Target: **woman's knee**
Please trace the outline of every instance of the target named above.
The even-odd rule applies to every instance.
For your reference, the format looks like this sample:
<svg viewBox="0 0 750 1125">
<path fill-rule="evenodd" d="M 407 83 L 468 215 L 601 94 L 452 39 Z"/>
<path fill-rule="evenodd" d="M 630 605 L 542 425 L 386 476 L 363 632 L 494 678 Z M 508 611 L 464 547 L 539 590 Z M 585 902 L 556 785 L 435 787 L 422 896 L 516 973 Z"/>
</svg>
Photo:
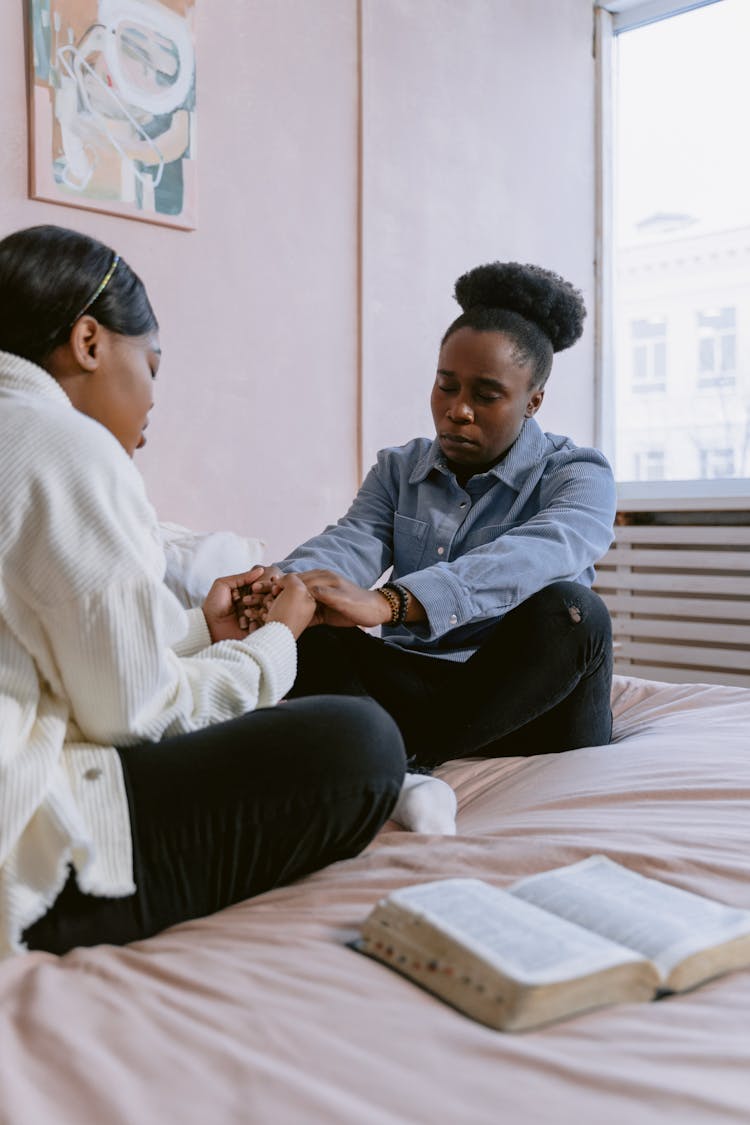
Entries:
<svg viewBox="0 0 750 1125">
<path fill-rule="evenodd" d="M 546 586 L 517 607 L 527 615 L 535 617 L 543 622 L 560 621 L 567 627 L 583 627 L 575 630 L 590 635 L 595 634 L 606 640 L 611 640 L 611 620 L 606 605 L 598 594 L 588 587 L 574 581 L 559 581 Z"/>
<path fill-rule="evenodd" d="M 324 836 L 327 841 L 336 840 L 333 851 L 327 843 L 322 853 L 326 863 L 357 854 L 369 843 L 393 809 L 403 784 L 406 762 L 402 737 L 396 723 L 382 707 L 369 698 L 341 696 L 320 696 L 298 701 L 309 706 L 313 722 L 324 736 L 320 741 L 313 768 L 315 775 L 314 788 L 318 795 L 317 808 L 325 824 Z"/>
<path fill-rule="evenodd" d="M 323 696 L 316 700 L 321 718 L 329 733 L 327 753 L 336 760 L 336 767 L 345 772 L 355 769 L 359 775 L 366 773 L 395 779 L 400 786 L 405 770 L 405 754 L 402 736 L 396 723 L 384 708 L 369 697 Z"/>
<path fill-rule="evenodd" d="M 304 724 L 308 756 L 314 745 L 314 768 L 329 778 L 336 778 L 347 784 L 374 784 L 377 789 L 383 784 L 400 786 L 404 776 L 406 760 L 402 736 L 396 722 L 381 706 L 369 697 L 338 695 L 318 695 L 289 701 L 281 706 L 291 716 L 294 711 L 295 725 Z"/>
</svg>

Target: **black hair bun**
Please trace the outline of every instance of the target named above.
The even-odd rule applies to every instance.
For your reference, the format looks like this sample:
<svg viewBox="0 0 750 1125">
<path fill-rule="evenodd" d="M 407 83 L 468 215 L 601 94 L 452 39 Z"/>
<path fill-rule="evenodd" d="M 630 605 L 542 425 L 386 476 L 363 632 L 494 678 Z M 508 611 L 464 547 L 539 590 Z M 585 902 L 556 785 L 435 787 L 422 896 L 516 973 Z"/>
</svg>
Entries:
<svg viewBox="0 0 750 1125">
<path fill-rule="evenodd" d="M 568 348 L 581 336 L 586 310 L 582 295 L 574 286 L 555 273 L 534 265 L 526 265 L 514 262 L 495 262 L 476 267 L 460 277 L 455 284 L 455 298 L 464 312 L 479 307 L 512 311 L 535 324 L 549 339 L 555 352 Z"/>
</svg>

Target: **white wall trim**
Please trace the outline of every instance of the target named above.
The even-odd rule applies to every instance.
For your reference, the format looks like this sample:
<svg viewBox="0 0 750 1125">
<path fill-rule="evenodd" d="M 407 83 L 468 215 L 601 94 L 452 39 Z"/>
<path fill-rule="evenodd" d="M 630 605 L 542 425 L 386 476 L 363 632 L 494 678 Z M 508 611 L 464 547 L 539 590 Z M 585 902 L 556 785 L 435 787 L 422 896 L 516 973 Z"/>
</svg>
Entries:
<svg viewBox="0 0 750 1125">
<path fill-rule="evenodd" d="M 743 478 L 637 482 L 617 482 L 618 509 L 647 510 L 681 509 L 740 510 L 750 510 L 750 479 Z"/>
<path fill-rule="evenodd" d="M 718 0 L 603 0 L 597 4 L 598 8 L 612 14 L 612 29 L 615 34 L 691 10 L 718 2 Z"/>
<path fill-rule="evenodd" d="M 715 0 L 695 0 L 689 3 L 670 0 L 612 0 L 595 5 L 596 130 L 596 273 L 595 307 L 596 329 L 595 390 L 595 443 L 614 462 L 616 447 L 616 418 L 615 414 L 613 309 L 615 296 L 614 260 L 614 165 L 616 41 L 619 20 L 628 16 L 633 26 L 719 1 Z M 634 506 L 641 510 L 703 506 L 718 509 L 750 509 L 750 478 L 730 478 L 681 481 L 618 481 L 618 507 Z M 645 19 L 646 10 L 652 15 Z"/>
<path fill-rule="evenodd" d="M 613 460 L 615 448 L 614 388 L 612 378 L 606 376 L 613 371 L 614 353 L 612 308 L 613 304 L 613 127 L 614 100 L 613 55 L 614 43 L 612 27 L 613 19 L 609 12 L 599 8 L 595 13 L 594 45 L 595 57 L 596 109 L 595 198 L 595 359 L 594 380 L 595 416 L 595 444 Z"/>
</svg>

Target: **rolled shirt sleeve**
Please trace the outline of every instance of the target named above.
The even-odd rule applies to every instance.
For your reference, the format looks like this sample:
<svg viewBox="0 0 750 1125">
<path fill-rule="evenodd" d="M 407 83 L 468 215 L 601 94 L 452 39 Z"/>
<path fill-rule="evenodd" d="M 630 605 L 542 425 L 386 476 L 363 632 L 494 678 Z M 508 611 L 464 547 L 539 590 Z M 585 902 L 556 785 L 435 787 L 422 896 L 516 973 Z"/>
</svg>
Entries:
<svg viewBox="0 0 750 1125">
<path fill-rule="evenodd" d="M 604 458 L 592 450 L 580 449 L 562 456 L 546 475 L 539 486 L 539 510 L 522 523 L 510 527 L 495 538 L 447 562 L 441 562 L 399 577 L 398 581 L 418 599 L 426 611 L 427 621 L 418 632 L 425 641 L 434 641 L 459 628 L 498 619 L 544 587 L 558 580 L 575 580 L 591 586 L 594 576 L 593 564 L 605 554 L 611 543 L 617 494 L 612 473 Z"/>
<path fill-rule="evenodd" d="M 456 660 L 466 660 L 482 641 L 482 635 L 504 615 L 543 587 L 561 579 L 593 584 L 595 564 L 611 544 L 617 495 L 611 467 L 599 450 L 576 446 L 568 437 L 544 433 L 534 419 L 529 419 L 502 461 L 487 472 L 470 478 L 463 488 L 448 467 L 436 441 L 424 438 L 382 451 L 346 515 L 277 564 L 284 570 L 331 569 L 361 586 L 372 586 L 389 566 L 392 580 L 404 585 L 423 606 L 428 620 L 395 628 L 383 627 L 383 639 L 413 651 Z"/>
<path fill-rule="evenodd" d="M 33 494 L 35 519 L 27 520 L 9 552 L 8 562 L 23 577 L 25 602 L 34 607 L 35 635 L 32 648 L 38 667 L 55 694 L 68 701 L 71 715 L 85 739 L 95 744 L 124 746 L 191 731 L 277 702 L 288 691 L 296 676 L 296 643 L 289 628 L 272 621 L 244 639 L 213 644 L 201 610 L 186 611 L 163 583 L 165 563 L 155 514 L 144 492 L 143 481 L 127 455 L 104 428 L 73 412 L 62 417 L 76 442 L 60 440 L 56 472 L 25 483 Z"/>
</svg>

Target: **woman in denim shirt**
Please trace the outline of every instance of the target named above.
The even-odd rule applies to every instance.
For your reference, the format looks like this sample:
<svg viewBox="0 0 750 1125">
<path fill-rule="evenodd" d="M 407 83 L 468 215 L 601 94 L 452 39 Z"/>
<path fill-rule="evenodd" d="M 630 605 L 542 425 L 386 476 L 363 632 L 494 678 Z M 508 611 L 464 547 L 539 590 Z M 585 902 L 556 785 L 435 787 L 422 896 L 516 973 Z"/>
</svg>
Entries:
<svg viewBox="0 0 750 1125">
<path fill-rule="evenodd" d="M 569 438 L 543 432 L 536 420 L 555 352 L 571 346 L 581 335 L 586 310 L 580 293 L 558 275 L 535 266 L 497 262 L 475 268 L 456 282 L 455 296 L 463 311 L 443 336 L 431 398 L 436 435 L 382 451 L 345 516 L 267 571 L 244 600 L 248 628 L 259 622 L 270 597 L 284 589 L 287 574 L 298 573 L 318 602 L 317 627 L 306 630 L 299 643 L 299 670 L 291 696 L 306 696 L 323 692 L 372 696 L 398 721 L 413 766 L 429 768 L 452 757 L 532 755 L 608 743 L 611 733 L 610 693 L 612 670 L 611 622 L 602 600 L 591 590 L 595 564 L 611 544 L 616 498 L 612 469 L 600 451 L 576 446 Z M 383 626 L 381 638 L 357 627 Z"/>
</svg>

